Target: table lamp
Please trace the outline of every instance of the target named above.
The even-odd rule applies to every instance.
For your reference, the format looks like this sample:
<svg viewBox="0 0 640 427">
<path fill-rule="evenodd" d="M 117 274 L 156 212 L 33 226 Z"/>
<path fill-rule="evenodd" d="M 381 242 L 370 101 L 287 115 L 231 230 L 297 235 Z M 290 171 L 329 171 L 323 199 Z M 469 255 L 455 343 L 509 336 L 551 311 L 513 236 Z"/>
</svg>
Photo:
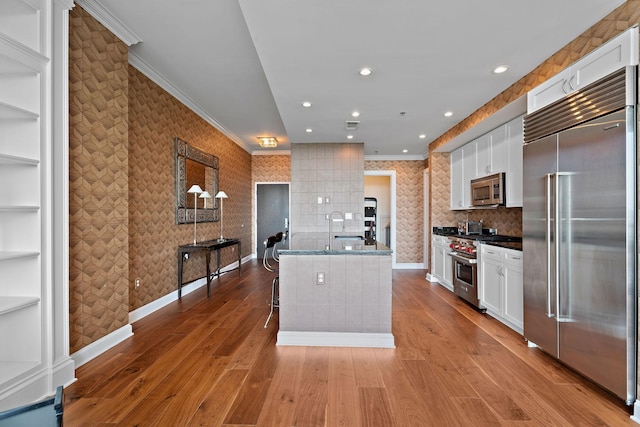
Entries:
<svg viewBox="0 0 640 427">
<path fill-rule="evenodd" d="M 221 225 L 220 236 L 219 240 L 221 241 L 224 240 L 223 235 L 223 199 L 224 199 L 228 198 L 227 194 L 223 191 L 219 191 L 216 195 L 215 198 L 220 199 L 220 223 Z"/>
<path fill-rule="evenodd" d="M 203 191 L 199 185 L 195 184 L 196 185 L 193 185 L 189 188 L 188 193 L 190 193 L 194 194 L 194 240 L 193 244 L 195 245 L 197 242 L 197 233 L 196 229 L 197 217 L 197 201 L 198 195 L 203 193 Z"/>
</svg>

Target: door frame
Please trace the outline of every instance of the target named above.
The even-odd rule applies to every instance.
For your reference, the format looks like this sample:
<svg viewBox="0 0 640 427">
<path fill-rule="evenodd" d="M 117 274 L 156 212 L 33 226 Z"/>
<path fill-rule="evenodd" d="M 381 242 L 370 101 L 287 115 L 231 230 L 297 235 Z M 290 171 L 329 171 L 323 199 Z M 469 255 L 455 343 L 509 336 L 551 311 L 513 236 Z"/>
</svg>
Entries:
<svg viewBox="0 0 640 427">
<path fill-rule="evenodd" d="M 390 247 L 392 250 L 392 268 L 397 268 L 396 259 L 396 184 L 396 170 L 365 170 L 363 175 L 370 176 L 386 176 L 390 177 L 390 216 L 391 220 L 390 229 Z"/>
<path fill-rule="evenodd" d="M 252 210 L 252 222 L 251 226 L 252 228 L 251 232 L 252 238 L 251 254 L 252 258 L 257 258 L 257 252 L 253 250 L 256 249 L 259 241 L 257 234 L 257 191 L 258 185 L 280 185 L 284 184 L 288 186 L 289 214 L 289 226 L 287 230 L 291 229 L 290 225 L 291 211 L 291 182 L 287 181 L 266 182 L 261 181 L 255 182 L 252 191 L 253 191 Z"/>
</svg>

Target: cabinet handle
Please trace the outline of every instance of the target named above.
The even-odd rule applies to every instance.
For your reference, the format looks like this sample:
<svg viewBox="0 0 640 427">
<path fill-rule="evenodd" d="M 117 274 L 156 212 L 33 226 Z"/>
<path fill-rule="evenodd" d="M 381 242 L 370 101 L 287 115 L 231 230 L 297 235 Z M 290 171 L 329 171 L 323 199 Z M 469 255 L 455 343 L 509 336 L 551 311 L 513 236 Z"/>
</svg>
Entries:
<svg viewBox="0 0 640 427">
<path fill-rule="evenodd" d="M 519 260 L 522 258 L 520 257 L 512 256 L 514 257 L 510 257 L 514 260 Z"/>
<path fill-rule="evenodd" d="M 572 75 L 569 80 L 569 82 L 568 80 L 569 86 L 572 91 L 576 89 L 576 87 L 575 89 L 571 83 L 571 82 L 575 77 L 575 75 Z"/>
<path fill-rule="evenodd" d="M 562 85 L 561 87 L 563 92 L 566 94 L 568 93 L 565 87 L 565 86 L 567 82 L 567 80 L 565 79 L 563 79 Z"/>
</svg>

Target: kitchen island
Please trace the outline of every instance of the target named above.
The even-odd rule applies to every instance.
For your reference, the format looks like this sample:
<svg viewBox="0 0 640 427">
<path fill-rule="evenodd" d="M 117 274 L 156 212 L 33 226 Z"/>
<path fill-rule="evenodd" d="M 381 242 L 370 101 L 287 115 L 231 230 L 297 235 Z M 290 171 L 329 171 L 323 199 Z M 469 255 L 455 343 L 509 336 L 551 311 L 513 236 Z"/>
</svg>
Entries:
<svg viewBox="0 0 640 427">
<path fill-rule="evenodd" d="M 370 243 L 355 236 L 341 236 L 330 239 L 328 233 L 293 233 L 290 239 L 289 248 L 279 250 L 280 263 L 279 326 L 277 345 L 368 347 L 395 348 L 394 338 L 391 332 L 392 306 L 392 250 L 379 242 Z"/>
</svg>

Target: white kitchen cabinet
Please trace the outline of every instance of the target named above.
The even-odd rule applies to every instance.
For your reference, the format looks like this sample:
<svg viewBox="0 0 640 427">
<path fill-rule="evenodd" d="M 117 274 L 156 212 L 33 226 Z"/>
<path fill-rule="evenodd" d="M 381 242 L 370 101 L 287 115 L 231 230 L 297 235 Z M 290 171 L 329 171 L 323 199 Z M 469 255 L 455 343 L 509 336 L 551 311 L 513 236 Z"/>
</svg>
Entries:
<svg viewBox="0 0 640 427">
<path fill-rule="evenodd" d="M 450 250 L 450 241 L 446 236 L 434 235 L 432 237 L 432 257 L 430 281 L 439 283 L 450 290 L 453 291 L 452 282 L 452 259 L 448 254 Z"/>
<path fill-rule="evenodd" d="M 522 252 L 486 244 L 482 244 L 480 252 L 478 277 L 479 283 L 480 303 L 482 307 L 486 308 L 487 313 L 519 333 L 523 333 L 523 283 Z"/>
<path fill-rule="evenodd" d="M 65 317 L 58 302 L 69 297 L 60 295 L 61 289 L 54 289 L 52 277 L 52 219 L 53 203 L 50 186 L 53 173 L 52 150 L 53 92 L 52 85 L 52 43 L 54 28 L 61 34 L 65 33 L 63 16 L 72 5 L 44 0 L 3 0 L 0 4 L 0 183 L 0 347 L 0 411 L 28 403 L 52 392 L 58 384 L 51 383 L 60 380 L 67 384 L 73 377 L 54 377 L 57 369 L 65 369 L 69 366 L 68 347 L 65 361 L 57 360 L 58 353 L 53 349 L 60 323 L 53 321 Z M 68 316 L 62 323 L 68 338 Z"/>
<path fill-rule="evenodd" d="M 634 26 L 608 42 L 535 88 L 527 93 L 527 112 L 531 113 L 562 98 L 566 95 L 587 85 L 627 65 L 638 65 L 638 27 Z"/>
<path fill-rule="evenodd" d="M 463 152 L 462 148 L 457 149 L 450 153 L 450 210 L 463 209 L 463 172 L 464 168 L 463 161 Z"/>
<path fill-rule="evenodd" d="M 468 145 L 451 152 L 450 157 L 450 210 L 461 210 L 468 209 L 470 205 L 470 191 L 469 182 L 475 172 L 475 147 Z"/>
<path fill-rule="evenodd" d="M 508 155 L 505 179 L 506 193 L 506 207 L 522 207 L 523 201 L 523 145 L 524 141 L 523 128 L 523 117 L 520 116 L 507 123 L 505 126 L 507 141 L 506 151 Z"/>
<path fill-rule="evenodd" d="M 471 144 L 475 144 L 476 162 L 475 173 L 472 179 L 494 174 L 500 172 L 506 172 L 507 168 L 507 162 L 508 152 L 507 148 L 506 127 L 502 125 L 490 132 L 474 140 Z"/>
</svg>

